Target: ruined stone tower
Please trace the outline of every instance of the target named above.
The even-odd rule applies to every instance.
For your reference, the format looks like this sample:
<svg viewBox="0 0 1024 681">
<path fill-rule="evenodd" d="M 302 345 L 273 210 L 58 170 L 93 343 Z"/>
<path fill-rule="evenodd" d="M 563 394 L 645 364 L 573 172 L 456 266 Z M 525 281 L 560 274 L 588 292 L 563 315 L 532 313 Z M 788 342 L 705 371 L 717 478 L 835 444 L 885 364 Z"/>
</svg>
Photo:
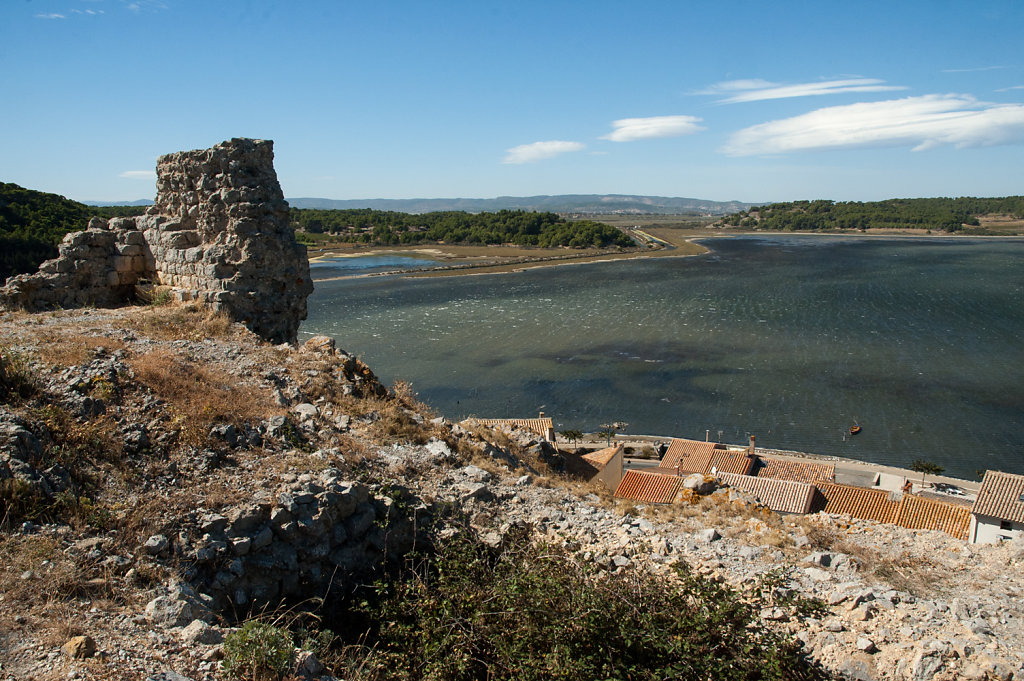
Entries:
<svg viewBox="0 0 1024 681">
<path fill-rule="evenodd" d="M 0 302 L 32 310 L 92 304 L 102 306 L 122 304 L 132 298 L 136 285 L 145 280 L 170 288 L 177 299 L 198 301 L 225 312 L 271 342 L 295 341 L 299 323 L 306 317 L 306 299 L 313 289 L 305 247 L 296 243 L 289 221 L 289 210 L 273 167 L 273 141 L 236 138 L 208 149 L 168 154 L 157 159 L 157 198 L 144 217 L 91 221 L 86 231 L 67 235 L 59 248 L 59 257 L 44 263 L 37 274 L 13 276 L 0 292 Z"/>
</svg>

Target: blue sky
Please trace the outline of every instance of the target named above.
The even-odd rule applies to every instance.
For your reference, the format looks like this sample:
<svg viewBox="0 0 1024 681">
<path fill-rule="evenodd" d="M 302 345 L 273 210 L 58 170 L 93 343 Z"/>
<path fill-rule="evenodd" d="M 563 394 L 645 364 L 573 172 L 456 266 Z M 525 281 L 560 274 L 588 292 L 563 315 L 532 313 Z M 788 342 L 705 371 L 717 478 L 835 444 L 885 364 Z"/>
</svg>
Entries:
<svg viewBox="0 0 1024 681">
<path fill-rule="evenodd" d="M 154 197 L 154 162 L 161 153 L 207 147 L 234 136 L 274 139 L 277 171 L 286 196 L 337 198 L 491 197 L 573 193 L 627 193 L 755 202 L 807 198 L 858 200 L 929 196 L 999 196 L 1024 193 L 1024 3 L 1019 0 L 804 2 L 791 1 L 647 2 L 488 1 L 160 0 L 4 0 L 0 7 L 0 180 L 83 200 L 124 200 Z"/>
</svg>

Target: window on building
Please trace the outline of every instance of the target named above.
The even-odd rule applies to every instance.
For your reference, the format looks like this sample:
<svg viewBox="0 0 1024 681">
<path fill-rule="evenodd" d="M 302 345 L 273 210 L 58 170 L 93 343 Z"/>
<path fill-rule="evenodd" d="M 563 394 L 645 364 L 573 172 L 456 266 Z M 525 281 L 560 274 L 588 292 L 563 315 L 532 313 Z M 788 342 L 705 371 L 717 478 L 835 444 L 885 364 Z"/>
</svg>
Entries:
<svg viewBox="0 0 1024 681">
<path fill-rule="evenodd" d="M 1000 529 L 1009 531 L 1013 529 L 1011 521 L 1003 520 L 1000 523 Z"/>
</svg>

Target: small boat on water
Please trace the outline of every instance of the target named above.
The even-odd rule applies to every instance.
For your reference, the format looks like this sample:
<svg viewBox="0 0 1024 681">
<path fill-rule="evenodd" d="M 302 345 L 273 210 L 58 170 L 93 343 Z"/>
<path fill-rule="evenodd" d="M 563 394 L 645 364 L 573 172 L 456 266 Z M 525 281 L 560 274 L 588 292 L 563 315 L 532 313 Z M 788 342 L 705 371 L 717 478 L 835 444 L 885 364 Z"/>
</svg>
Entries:
<svg viewBox="0 0 1024 681">
<path fill-rule="evenodd" d="M 849 428 L 849 432 L 851 436 L 855 435 L 862 431 L 862 427 L 858 424 L 856 423 Z"/>
</svg>

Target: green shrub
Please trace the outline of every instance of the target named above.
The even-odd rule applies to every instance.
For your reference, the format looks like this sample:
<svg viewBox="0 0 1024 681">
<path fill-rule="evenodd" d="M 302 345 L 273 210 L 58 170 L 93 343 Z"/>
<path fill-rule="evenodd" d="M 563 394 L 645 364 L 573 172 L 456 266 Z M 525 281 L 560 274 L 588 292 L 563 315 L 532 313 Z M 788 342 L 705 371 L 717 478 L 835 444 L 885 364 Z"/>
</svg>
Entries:
<svg viewBox="0 0 1024 681">
<path fill-rule="evenodd" d="M 0 401 L 7 402 L 14 401 L 20 398 L 31 397 L 36 391 L 36 385 L 27 362 L 23 356 L 16 352 L 6 348 L 0 348 Z"/>
<path fill-rule="evenodd" d="M 681 565 L 673 578 L 659 577 L 638 569 L 611 575 L 556 548 L 532 545 L 524 536 L 499 553 L 465 536 L 452 540 L 435 557 L 421 562 L 407 579 L 378 586 L 378 598 L 363 603 L 361 611 L 373 624 L 365 639 L 364 678 L 457 680 L 496 679 L 621 679 L 712 678 L 718 680 L 822 679 L 827 677 L 800 654 L 800 644 L 760 625 L 754 609 L 726 587 L 705 582 Z"/>
<path fill-rule="evenodd" d="M 240 629 L 225 636 L 223 668 L 228 675 L 242 681 L 271 681 L 279 679 L 289 672 L 293 653 L 293 641 L 287 630 L 250 619 Z"/>
</svg>

